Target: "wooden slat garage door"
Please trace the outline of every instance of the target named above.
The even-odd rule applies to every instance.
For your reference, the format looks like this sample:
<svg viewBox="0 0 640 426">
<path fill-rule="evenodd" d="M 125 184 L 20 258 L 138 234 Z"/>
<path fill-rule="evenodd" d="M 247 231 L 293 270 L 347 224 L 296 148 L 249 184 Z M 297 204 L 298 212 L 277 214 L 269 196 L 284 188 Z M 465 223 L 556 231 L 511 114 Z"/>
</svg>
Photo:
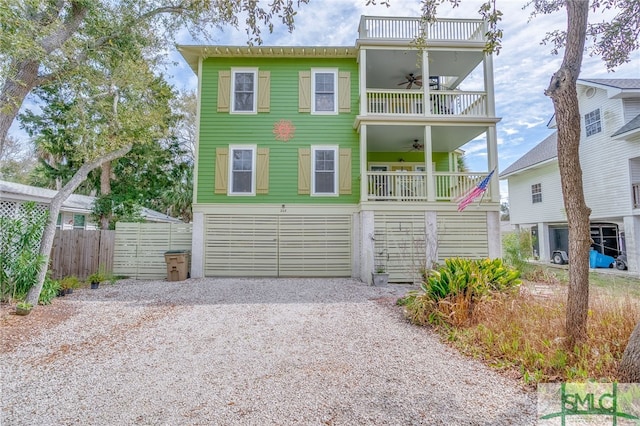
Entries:
<svg viewBox="0 0 640 426">
<path fill-rule="evenodd" d="M 351 276 L 351 216 L 286 216 L 280 217 L 279 238 L 279 276 L 285 276 L 324 277 Z"/>
<path fill-rule="evenodd" d="M 299 277 L 351 276 L 351 216 L 249 216 L 207 215 L 205 221 L 205 276 L 276 276 Z"/>
<path fill-rule="evenodd" d="M 207 215 L 205 219 L 205 276 L 277 276 L 277 233 L 278 221 L 276 216 L 245 216 Z"/>
</svg>

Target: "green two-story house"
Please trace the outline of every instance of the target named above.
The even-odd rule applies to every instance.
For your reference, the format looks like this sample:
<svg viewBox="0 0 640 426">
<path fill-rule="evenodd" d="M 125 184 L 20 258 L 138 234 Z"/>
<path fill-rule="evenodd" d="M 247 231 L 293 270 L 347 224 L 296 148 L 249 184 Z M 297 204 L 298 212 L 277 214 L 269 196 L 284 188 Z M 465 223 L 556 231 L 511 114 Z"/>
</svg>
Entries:
<svg viewBox="0 0 640 426">
<path fill-rule="evenodd" d="M 482 201 L 458 213 L 456 201 L 486 177 L 488 171 L 469 171 L 460 166 L 461 146 L 479 137 L 486 141 L 487 170 L 496 170 L 497 160 L 492 58 L 483 52 L 485 24 L 482 20 L 440 20 L 424 28 L 418 18 L 361 17 L 359 36 L 354 47 L 319 46 L 299 47 L 182 46 L 178 48 L 198 77 L 198 132 L 193 205 L 194 218 L 191 276 L 354 277 L 370 282 L 372 272 L 381 265 L 390 273 L 390 282 L 414 282 L 424 268 L 451 256 L 494 257 L 500 256 L 498 180 L 492 179 Z M 480 80 L 481 90 L 463 90 L 465 79 Z M 418 50 L 412 42 L 423 28 L 427 45 Z"/>
</svg>

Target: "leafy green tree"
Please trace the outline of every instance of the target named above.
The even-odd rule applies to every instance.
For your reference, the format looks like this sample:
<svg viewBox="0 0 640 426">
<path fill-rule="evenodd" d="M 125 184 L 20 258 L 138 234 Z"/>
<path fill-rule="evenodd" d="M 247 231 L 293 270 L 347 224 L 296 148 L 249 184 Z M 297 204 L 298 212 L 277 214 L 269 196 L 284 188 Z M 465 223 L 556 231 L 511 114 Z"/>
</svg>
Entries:
<svg viewBox="0 0 640 426">
<path fill-rule="evenodd" d="M 32 150 L 27 148 L 16 139 L 11 137 L 7 137 L 4 150 L 0 155 L 0 179 L 18 183 L 29 184 L 30 175 L 36 165 Z"/>
<path fill-rule="evenodd" d="M 93 67 L 84 69 L 82 74 L 76 75 L 59 86 L 58 91 L 68 96 L 70 108 L 67 112 L 72 118 L 73 125 L 66 129 L 65 133 L 74 148 L 68 152 L 69 160 L 81 165 L 51 201 L 49 218 L 42 237 L 40 252 L 48 261 L 55 233 L 55 223 L 62 203 L 88 176 L 90 172 L 129 153 L 134 146 L 149 146 L 168 135 L 167 119 L 171 114 L 169 103 L 172 93 L 166 83 L 152 72 L 151 65 L 138 54 L 125 55 L 119 49 L 113 57 L 95 58 Z M 27 296 L 27 301 L 36 305 L 46 274 L 46 263 L 40 272 L 37 284 L 32 287 Z"/>
<path fill-rule="evenodd" d="M 73 111 L 78 102 L 64 85 L 52 85 L 34 89 L 33 95 L 36 99 L 41 110 L 35 113 L 28 109 L 18 117 L 22 127 L 32 139 L 37 160 L 37 164 L 30 177 L 30 183 L 36 186 L 59 190 L 73 175 L 82 164 L 82 157 L 76 156 L 74 152 L 76 144 L 74 140 L 76 136 L 75 129 L 77 125 Z M 73 192 L 90 195 L 94 188 L 89 182 L 85 182 Z"/>
<path fill-rule="evenodd" d="M 501 202 L 500 208 L 501 212 L 500 220 L 503 221 L 509 221 L 510 219 L 510 212 L 509 203 L 507 202 Z"/>
<path fill-rule="evenodd" d="M 109 163 L 108 184 L 109 192 L 103 193 L 103 169 L 93 171 L 75 192 L 90 195 L 96 194 L 98 199 L 94 206 L 94 216 L 97 222 L 104 224 L 103 228 L 113 229 L 116 221 L 136 221 L 141 219 L 140 212 L 142 206 L 166 212 L 170 206 L 169 201 L 164 198 L 168 188 L 180 188 L 190 194 L 192 189 L 184 187 L 186 174 L 185 169 L 192 167 L 192 142 L 186 134 L 178 138 L 179 132 L 184 132 L 186 114 L 180 111 L 173 111 L 170 116 L 167 109 L 166 121 L 171 130 L 169 136 L 150 144 L 134 144 L 130 152 L 124 156 Z M 73 111 L 75 99 L 65 99 L 65 91 L 53 86 L 35 90 L 41 110 L 38 114 L 28 110 L 19 116 L 20 121 L 35 142 L 40 163 L 34 172 L 32 180 L 36 186 L 58 189 L 69 180 L 82 164 L 82 158 L 75 155 L 74 130 L 78 125 L 76 116 Z M 174 105 L 180 98 L 172 95 L 168 100 Z M 176 210 L 186 213 L 185 207 Z M 178 194 L 173 193 L 169 196 L 174 199 Z M 183 206 L 185 201 L 180 197 Z"/>
<path fill-rule="evenodd" d="M 261 3 L 255 0 L 118 0 L 0 0 L 0 138 L 0 154 L 2 150 L 7 133 L 25 98 L 34 88 L 65 80 L 91 66 L 93 58 L 107 56 L 133 40 L 144 43 L 150 49 L 148 59 L 171 46 L 178 31 L 188 29 L 192 34 L 206 38 L 213 33 L 212 29 L 224 24 L 240 27 L 239 16 L 243 16 L 249 42 L 261 43 L 261 32 L 266 28 L 272 32 L 275 21 L 279 21 L 289 29 L 293 30 L 296 8 L 309 0 L 272 0 L 266 3 Z"/>
</svg>

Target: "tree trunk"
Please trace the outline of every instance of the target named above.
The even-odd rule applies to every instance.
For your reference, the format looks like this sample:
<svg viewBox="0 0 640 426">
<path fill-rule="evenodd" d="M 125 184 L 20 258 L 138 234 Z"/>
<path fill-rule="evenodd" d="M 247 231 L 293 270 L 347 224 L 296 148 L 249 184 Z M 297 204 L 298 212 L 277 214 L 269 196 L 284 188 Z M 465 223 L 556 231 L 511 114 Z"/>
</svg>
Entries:
<svg viewBox="0 0 640 426">
<path fill-rule="evenodd" d="M 631 335 L 620 364 L 618 372 L 618 378 L 620 382 L 629 383 L 640 383 L 640 323 L 638 323 Z"/>
<path fill-rule="evenodd" d="M 25 60 L 19 62 L 10 64 L 9 68 L 18 70 L 17 75 L 13 78 L 7 78 L 2 87 L 0 94 L 0 155 L 2 154 L 9 129 L 14 121 L 25 98 L 29 93 L 39 83 L 38 74 L 39 62 L 34 60 Z"/>
<path fill-rule="evenodd" d="M 111 161 L 102 164 L 101 168 L 100 187 L 100 194 L 102 196 L 111 194 Z M 112 214 L 111 210 L 108 212 L 102 212 L 100 216 L 100 227 L 104 230 L 108 230 Z"/>
<path fill-rule="evenodd" d="M 638 323 L 629 337 L 629 342 L 622 355 L 622 360 L 618 369 L 618 379 L 622 383 L 640 383 L 640 323 Z"/>
<path fill-rule="evenodd" d="M 589 249 L 591 244 L 589 216 L 591 211 L 586 205 L 584 197 L 582 174 L 579 158 L 579 149 L 581 122 L 577 96 L 576 83 L 582 62 L 586 34 L 589 3 L 583 0 L 568 0 L 566 4 L 568 19 L 566 49 L 561 67 L 553 76 L 545 94 L 553 100 L 558 130 L 558 160 L 564 203 L 569 229 L 569 286 L 567 298 L 566 329 L 569 347 L 587 338 L 587 320 L 589 296 Z"/>
<path fill-rule="evenodd" d="M 40 254 L 44 256 L 45 261 L 41 267 L 37 278 L 37 282 L 30 288 L 26 298 L 26 301 L 35 307 L 39 299 L 48 269 L 50 255 L 54 240 L 57 218 L 61 207 L 63 203 L 87 177 L 90 172 L 105 163 L 121 157 L 125 155 L 131 150 L 132 146 L 130 144 L 117 150 L 108 153 L 90 163 L 83 164 L 70 180 L 54 197 L 51 201 L 49 208 L 49 217 L 43 233 L 40 245 Z"/>
</svg>

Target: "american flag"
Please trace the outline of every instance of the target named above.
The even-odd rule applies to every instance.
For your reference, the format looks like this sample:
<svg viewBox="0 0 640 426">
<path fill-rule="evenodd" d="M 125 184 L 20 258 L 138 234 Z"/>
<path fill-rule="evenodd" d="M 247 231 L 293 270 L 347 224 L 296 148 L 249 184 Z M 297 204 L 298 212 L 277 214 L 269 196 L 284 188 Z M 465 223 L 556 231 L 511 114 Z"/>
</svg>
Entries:
<svg viewBox="0 0 640 426">
<path fill-rule="evenodd" d="M 495 170 L 494 169 L 475 187 L 466 194 L 458 200 L 458 211 L 461 212 L 479 196 L 483 194 L 486 190 L 489 182 Z"/>
</svg>

